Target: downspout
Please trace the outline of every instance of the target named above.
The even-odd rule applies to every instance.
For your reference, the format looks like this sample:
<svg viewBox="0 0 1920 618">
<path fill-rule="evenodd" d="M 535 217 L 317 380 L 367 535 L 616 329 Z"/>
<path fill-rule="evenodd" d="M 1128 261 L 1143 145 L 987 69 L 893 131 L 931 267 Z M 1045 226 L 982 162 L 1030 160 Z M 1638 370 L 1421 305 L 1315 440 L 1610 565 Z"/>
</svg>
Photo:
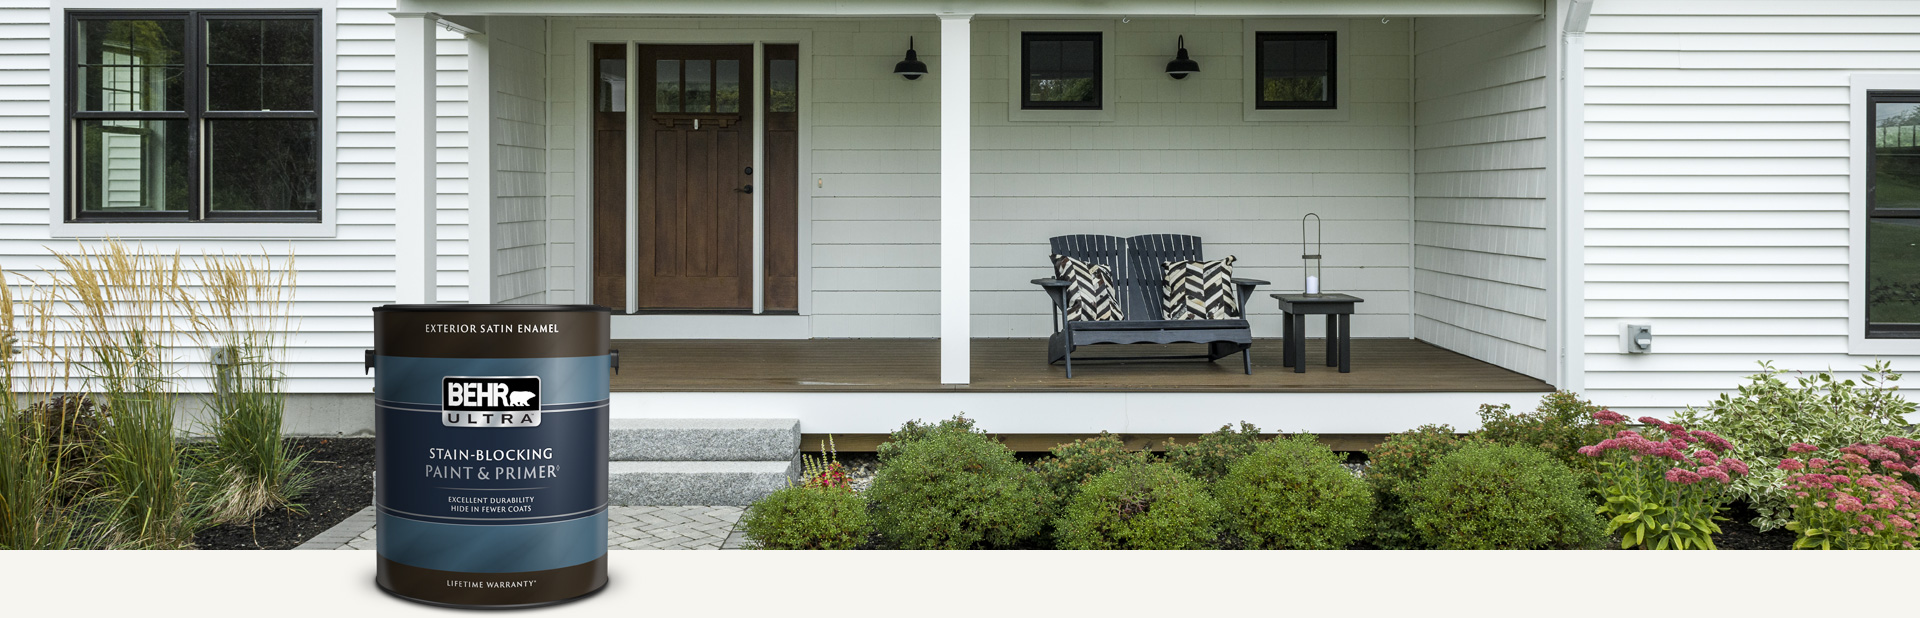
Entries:
<svg viewBox="0 0 1920 618">
<path fill-rule="evenodd" d="M 1584 345 L 1585 300 L 1584 293 L 1584 38 L 1594 0 L 1569 0 L 1561 40 L 1560 86 L 1558 115 L 1561 141 L 1558 154 L 1560 221 L 1556 235 L 1560 251 L 1559 346 L 1559 374 L 1556 386 L 1561 390 L 1580 392 L 1585 390 Z"/>
</svg>

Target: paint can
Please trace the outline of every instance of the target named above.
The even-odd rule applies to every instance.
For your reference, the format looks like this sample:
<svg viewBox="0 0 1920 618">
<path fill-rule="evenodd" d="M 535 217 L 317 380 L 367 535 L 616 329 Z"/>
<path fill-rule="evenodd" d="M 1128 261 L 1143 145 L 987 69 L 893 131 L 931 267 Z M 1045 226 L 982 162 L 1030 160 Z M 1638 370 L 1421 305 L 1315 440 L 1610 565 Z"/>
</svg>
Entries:
<svg viewBox="0 0 1920 618">
<path fill-rule="evenodd" d="M 375 374 L 377 585 L 396 596 L 431 604 L 462 607 L 525 607 L 565 602 L 599 591 L 607 582 L 609 373 L 619 362 L 610 345 L 610 309 L 587 305 L 435 305 L 386 305 L 374 309 L 375 349 L 368 351 L 366 364 Z"/>
</svg>

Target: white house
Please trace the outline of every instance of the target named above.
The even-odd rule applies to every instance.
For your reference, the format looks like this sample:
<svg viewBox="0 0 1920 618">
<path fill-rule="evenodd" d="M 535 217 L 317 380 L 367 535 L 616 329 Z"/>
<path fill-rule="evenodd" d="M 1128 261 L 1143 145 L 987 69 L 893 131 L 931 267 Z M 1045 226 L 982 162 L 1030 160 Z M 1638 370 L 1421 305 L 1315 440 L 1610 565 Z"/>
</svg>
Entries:
<svg viewBox="0 0 1920 618">
<path fill-rule="evenodd" d="M 908 419 L 966 414 L 1010 434 L 1192 434 L 1244 419 L 1272 430 L 1375 435 L 1436 421 L 1470 428 L 1478 403 L 1530 405 L 1543 391 L 1568 388 L 1621 410 L 1657 411 L 1706 402 L 1767 360 L 1789 370 L 1855 369 L 1878 358 L 1920 369 L 1920 275 L 1908 231 L 1920 203 L 1920 3 L 1900 0 L 1324 0 L 566 1 L 440 0 L 46 0 L 0 10 L 0 268 L 32 272 L 52 264 L 47 251 L 112 235 L 166 250 L 298 253 L 300 327 L 290 353 L 295 433 L 360 432 L 371 425 L 362 351 L 371 345 L 370 307 L 391 302 L 593 303 L 610 306 L 627 369 L 615 382 L 615 417 L 789 417 L 810 434 L 880 434 Z M 1033 279 L 1050 276 L 1048 238 L 1077 234 L 1195 234 L 1210 257 L 1237 256 L 1236 275 L 1268 280 L 1245 309 L 1256 336 L 1251 377 L 1236 362 L 1084 363 L 1070 380 L 1041 353 L 1055 318 Z M 1352 374 L 1311 362 L 1304 374 L 1280 367 L 1281 314 L 1268 292 L 1300 292 L 1308 253 L 1319 253 L 1325 288 L 1358 296 Z M 1200 70 L 1177 80 L 1166 68 L 1183 46 Z M 1628 325 L 1650 326 L 1650 350 L 1629 351 Z M 1322 250 L 1307 246 L 1306 214 L 1320 215 Z M 913 49 L 926 75 L 895 74 Z"/>
</svg>

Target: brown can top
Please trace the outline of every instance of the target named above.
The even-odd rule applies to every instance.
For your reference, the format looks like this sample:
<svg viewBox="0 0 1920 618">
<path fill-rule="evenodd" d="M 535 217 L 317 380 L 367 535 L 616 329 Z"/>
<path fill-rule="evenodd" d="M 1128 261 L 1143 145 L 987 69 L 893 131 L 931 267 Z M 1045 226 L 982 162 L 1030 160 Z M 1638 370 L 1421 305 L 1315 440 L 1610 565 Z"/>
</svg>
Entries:
<svg viewBox="0 0 1920 618">
<path fill-rule="evenodd" d="M 605 356 L 610 352 L 610 309 L 592 305 L 386 305 L 374 308 L 376 355 L 437 358 L 535 358 Z"/>
</svg>

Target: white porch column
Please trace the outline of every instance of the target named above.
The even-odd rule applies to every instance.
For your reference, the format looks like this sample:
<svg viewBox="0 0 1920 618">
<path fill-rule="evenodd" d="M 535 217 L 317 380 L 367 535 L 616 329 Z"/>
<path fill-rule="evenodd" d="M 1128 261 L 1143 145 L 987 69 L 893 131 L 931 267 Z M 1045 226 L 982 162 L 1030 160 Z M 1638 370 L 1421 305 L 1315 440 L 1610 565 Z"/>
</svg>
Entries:
<svg viewBox="0 0 1920 618">
<path fill-rule="evenodd" d="M 435 157 L 436 15 L 428 13 L 395 13 L 395 104 L 396 159 L 395 176 L 395 244 L 397 303 L 435 303 L 436 188 Z"/>
<path fill-rule="evenodd" d="M 970 382 L 970 257 L 971 241 L 970 176 L 971 84 L 970 15 L 944 15 L 939 15 L 941 32 L 939 63 L 941 131 L 940 160 L 940 225 L 941 383 L 946 384 L 965 384 Z"/>
</svg>

